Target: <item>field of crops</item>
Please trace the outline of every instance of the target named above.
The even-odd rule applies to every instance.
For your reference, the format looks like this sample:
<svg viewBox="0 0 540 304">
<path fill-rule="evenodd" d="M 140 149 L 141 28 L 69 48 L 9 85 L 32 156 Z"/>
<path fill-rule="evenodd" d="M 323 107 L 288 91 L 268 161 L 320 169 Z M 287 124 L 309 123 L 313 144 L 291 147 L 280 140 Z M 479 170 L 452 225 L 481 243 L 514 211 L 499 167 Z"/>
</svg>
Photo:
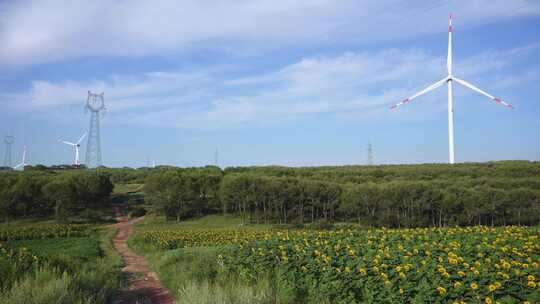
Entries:
<svg viewBox="0 0 540 304">
<path fill-rule="evenodd" d="M 87 236 L 94 232 L 95 232 L 96 226 L 89 224 L 48 224 L 46 225 L 30 225 L 22 227 L 18 227 L 4 228 L 0 229 L 0 241 L 17 240 L 39 239 L 83 236 Z"/>
<path fill-rule="evenodd" d="M 0 283 L 0 287 L 4 287 L 8 286 L 19 277 L 28 273 L 44 262 L 50 255 L 50 248 L 64 245 L 75 239 L 78 239 L 77 247 L 85 247 L 81 245 L 91 245 L 91 238 L 86 238 L 96 232 L 96 226 L 84 224 L 76 225 L 44 224 L 46 225 L 32 225 L 21 227 L 2 227 L 0 230 L 0 276 L 2 279 Z M 63 247 L 63 255 L 67 257 L 70 248 Z M 57 248 L 56 251 L 62 250 L 62 248 Z"/>
<path fill-rule="evenodd" d="M 239 229 L 235 230 L 230 229 L 224 230 L 199 230 L 183 229 L 181 230 L 149 230 L 142 233 L 142 237 L 143 241 L 151 244 L 161 249 L 173 249 L 191 247 L 199 247 L 218 246 L 238 244 L 240 245 L 252 241 L 271 238 L 272 234 L 272 230 L 243 230 Z"/>
<path fill-rule="evenodd" d="M 46 303 L 112 303 L 120 286 L 122 279 L 120 271 L 121 267 L 119 257 L 112 254 L 112 244 L 111 240 L 113 231 L 97 225 L 77 224 L 69 224 L 61 225 L 38 219 L 30 223 L 26 221 L 12 222 L 8 225 L 0 225 L 0 303 L 27 303 L 31 304 Z"/>
<path fill-rule="evenodd" d="M 38 257 L 30 252 L 25 247 L 16 249 L 6 247 L 6 245 L 0 242 L 0 277 L 2 278 L 0 281 L 0 288 L 4 288 L 8 286 L 15 277 L 19 274 L 27 272 L 38 265 L 39 261 Z"/>
<path fill-rule="evenodd" d="M 308 303 L 540 303 L 540 228 L 510 227 L 493 228 L 478 226 L 467 228 L 377 229 L 367 230 L 303 231 L 205 231 L 187 230 L 149 231 L 145 233 L 146 240 L 161 248 L 231 245 L 224 247 L 217 261 L 222 272 L 238 276 L 247 281 L 255 281 L 266 277 L 289 289 L 293 301 Z"/>
</svg>

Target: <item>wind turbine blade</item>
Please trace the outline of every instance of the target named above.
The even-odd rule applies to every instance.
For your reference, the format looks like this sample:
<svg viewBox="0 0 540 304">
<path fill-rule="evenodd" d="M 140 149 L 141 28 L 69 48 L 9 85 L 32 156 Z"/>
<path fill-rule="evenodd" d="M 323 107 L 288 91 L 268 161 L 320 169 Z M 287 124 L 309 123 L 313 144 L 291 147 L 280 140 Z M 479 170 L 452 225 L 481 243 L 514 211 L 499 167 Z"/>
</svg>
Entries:
<svg viewBox="0 0 540 304">
<path fill-rule="evenodd" d="M 19 169 L 18 168 L 24 165 L 24 163 L 21 163 L 17 165 L 13 168 L 15 169 Z"/>
<path fill-rule="evenodd" d="M 443 84 L 449 79 L 447 78 L 443 78 L 445 79 L 440 80 L 429 86 L 423 90 L 415 94 L 408 98 L 407 98 L 400 102 L 390 107 L 390 109 L 394 109 L 398 108 L 398 107 L 410 102 L 414 99 L 437 88 L 441 86 Z"/>
<path fill-rule="evenodd" d="M 76 144 L 80 144 L 83 139 L 84 139 L 87 134 L 86 131 L 81 137 L 76 143 Z"/>
<path fill-rule="evenodd" d="M 453 32 L 452 25 L 452 14 L 450 14 L 449 17 L 449 33 L 448 46 L 447 65 L 448 75 L 451 76 L 452 74 L 452 30 Z"/>
<path fill-rule="evenodd" d="M 515 109 L 514 108 L 511 104 L 507 103 L 501 99 L 493 96 L 473 85 L 468 82 L 458 78 L 453 78 L 453 80 L 454 80 L 462 85 L 479 93 L 491 99 L 498 104 L 500 104 L 511 109 Z"/>
<path fill-rule="evenodd" d="M 61 141 L 60 139 L 60 142 L 71 146 L 75 146 L 77 144 L 69 142 L 65 141 Z"/>
</svg>

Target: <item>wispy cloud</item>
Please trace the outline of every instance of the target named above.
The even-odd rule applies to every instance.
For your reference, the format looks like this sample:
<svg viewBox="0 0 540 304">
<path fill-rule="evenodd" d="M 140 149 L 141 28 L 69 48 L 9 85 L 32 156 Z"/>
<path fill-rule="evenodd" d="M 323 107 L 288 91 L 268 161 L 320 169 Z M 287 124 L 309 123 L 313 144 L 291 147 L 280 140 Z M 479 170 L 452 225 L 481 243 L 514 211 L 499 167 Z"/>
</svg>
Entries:
<svg viewBox="0 0 540 304">
<path fill-rule="evenodd" d="M 492 22 L 498 19 L 540 14 L 540 2 L 521 0 L 485 0 L 452 2 L 400 1 L 350 0 L 340 1 L 323 0 L 307 1 L 278 1 L 268 0 L 246 1 L 190 1 L 158 0 L 145 2 L 97 0 L 93 1 L 22 0 L 2 2 L 0 8 L 0 64 L 26 65 L 92 56 L 138 56 L 159 55 L 205 49 L 210 49 L 239 54 L 251 54 L 301 45 L 330 45 L 367 44 L 372 42 L 421 35 L 440 30 L 432 24 L 445 25 L 444 17 L 450 10 L 454 11 L 461 28 Z"/>
<path fill-rule="evenodd" d="M 233 128 L 252 125 L 278 124 L 283 121 L 316 114 L 329 114 L 344 117 L 352 115 L 378 117 L 387 110 L 387 106 L 411 94 L 445 75 L 445 59 L 419 50 L 393 50 L 375 52 L 345 53 L 333 56 L 323 56 L 304 58 L 295 63 L 265 73 L 233 78 L 226 77 L 216 69 L 176 72 L 156 72 L 137 75 L 112 75 L 104 79 L 80 82 L 68 81 L 55 83 L 47 81 L 35 81 L 28 91 L 16 94 L 0 95 L 0 100 L 5 104 L 11 99 L 10 106 L 40 115 L 49 115 L 54 110 L 63 114 L 81 110 L 87 90 L 105 92 L 106 102 L 115 123 L 172 126 L 191 129 Z M 489 52 L 461 60 L 458 70 L 468 77 L 475 76 L 471 81 L 493 79 L 493 87 L 499 88 L 517 86 L 538 76 L 537 72 L 530 70 L 500 74 L 491 72 L 518 62 L 534 53 L 526 50 L 536 50 L 537 46 L 532 45 L 505 50 Z M 441 97 L 437 93 L 422 98 L 421 103 L 429 103 Z M 444 103 L 428 110 L 424 106 L 417 110 L 424 111 L 443 110 Z"/>
</svg>

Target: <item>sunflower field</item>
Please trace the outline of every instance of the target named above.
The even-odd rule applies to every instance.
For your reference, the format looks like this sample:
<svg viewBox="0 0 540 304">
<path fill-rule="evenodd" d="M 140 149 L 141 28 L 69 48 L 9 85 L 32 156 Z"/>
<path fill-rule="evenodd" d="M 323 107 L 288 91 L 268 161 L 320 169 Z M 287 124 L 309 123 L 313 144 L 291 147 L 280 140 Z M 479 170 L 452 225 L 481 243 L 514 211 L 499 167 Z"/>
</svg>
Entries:
<svg viewBox="0 0 540 304">
<path fill-rule="evenodd" d="M 496 228 L 478 226 L 466 228 L 431 228 L 318 231 L 285 231 L 267 232 L 258 240 L 229 247 L 217 258 L 223 271 L 240 276 L 246 280 L 255 281 L 270 274 L 277 284 L 290 287 L 297 301 L 304 303 L 507 303 L 540 303 L 540 229 L 513 226 Z"/>
<path fill-rule="evenodd" d="M 204 247 L 240 244 L 261 239 L 268 238 L 272 235 L 272 230 L 255 230 L 239 229 L 217 230 L 207 230 L 184 229 L 180 230 L 149 230 L 142 233 L 141 237 L 144 242 L 149 243 L 158 248 L 163 249 L 173 249 L 191 247 Z"/>
<path fill-rule="evenodd" d="M 0 241 L 37 239 L 54 238 L 70 237 L 87 236 L 96 231 L 96 226 L 91 224 L 47 224 L 45 225 L 30 225 L 22 227 L 12 227 L 0 229 Z"/>
<path fill-rule="evenodd" d="M 0 288 L 6 288 L 10 282 L 21 273 L 27 272 L 37 266 L 40 260 L 37 256 L 33 254 L 25 247 L 23 247 L 16 249 L 9 248 L 4 244 L 0 242 Z"/>
</svg>

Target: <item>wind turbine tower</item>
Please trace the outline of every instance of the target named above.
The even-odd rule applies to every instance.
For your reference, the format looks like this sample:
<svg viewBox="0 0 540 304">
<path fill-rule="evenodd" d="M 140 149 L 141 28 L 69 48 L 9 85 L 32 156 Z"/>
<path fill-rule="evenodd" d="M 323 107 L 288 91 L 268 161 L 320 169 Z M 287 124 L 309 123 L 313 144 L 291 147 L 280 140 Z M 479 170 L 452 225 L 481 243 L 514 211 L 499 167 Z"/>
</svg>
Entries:
<svg viewBox="0 0 540 304">
<path fill-rule="evenodd" d="M 24 172 L 24 168 L 30 164 L 26 163 L 26 146 L 24 146 L 22 158 L 22 162 L 20 163 L 14 167 L 12 168 L 16 169 L 21 168 Z"/>
<path fill-rule="evenodd" d="M 454 81 L 460 84 L 489 98 L 496 103 L 512 109 L 515 108 L 501 99 L 493 96 L 464 80 L 458 78 L 453 75 L 452 66 L 452 35 L 453 31 L 452 22 L 452 13 L 449 17 L 448 38 L 448 44 L 447 67 L 448 75 L 444 78 L 438 81 L 417 93 L 392 106 L 391 109 L 395 109 L 405 104 L 409 103 L 414 99 L 426 93 L 436 89 L 446 83 L 448 86 L 448 131 L 449 153 L 449 163 L 454 165 L 455 161 L 454 134 L 454 111 L 452 86 Z"/>
<path fill-rule="evenodd" d="M 11 167 L 12 165 L 12 144 L 14 143 L 14 139 L 16 139 L 12 136 L 6 136 L 4 139 L 5 148 L 4 161 L 4 167 Z"/>
<path fill-rule="evenodd" d="M 100 137 L 100 118 L 104 113 L 105 109 L 104 97 L 104 93 L 99 94 L 91 93 L 91 91 L 88 91 L 88 96 L 87 101 L 85 107 L 85 112 L 90 112 L 90 125 L 88 133 L 87 148 L 85 158 L 85 163 L 88 168 L 102 166 L 101 140 Z"/>
<path fill-rule="evenodd" d="M 80 149 L 80 145 L 82 141 L 87 134 L 88 133 L 84 133 L 77 142 L 73 143 L 72 142 L 64 141 L 60 139 L 59 142 L 71 146 L 75 149 L 75 152 L 74 165 L 79 166 L 80 164 L 80 160 L 79 155 L 80 155 L 79 151 Z"/>
</svg>

